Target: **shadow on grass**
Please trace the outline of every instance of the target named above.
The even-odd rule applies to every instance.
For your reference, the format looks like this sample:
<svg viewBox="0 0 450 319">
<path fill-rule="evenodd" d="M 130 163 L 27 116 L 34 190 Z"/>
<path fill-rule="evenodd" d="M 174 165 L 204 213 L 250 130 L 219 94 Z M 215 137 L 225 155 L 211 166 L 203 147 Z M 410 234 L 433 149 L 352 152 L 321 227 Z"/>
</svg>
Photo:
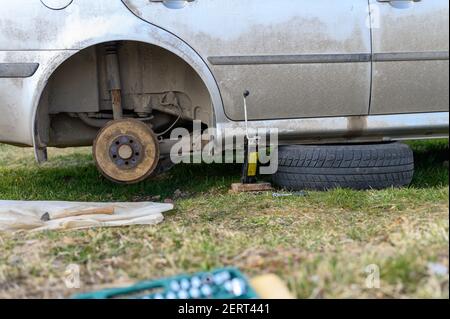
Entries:
<svg viewBox="0 0 450 319">
<path fill-rule="evenodd" d="M 214 164 L 210 165 L 184 164 L 177 166 L 169 172 L 158 177 L 135 185 L 119 185 L 111 182 L 102 177 L 93 164 L 85 164 L 66 167 L 21 168 L 23 167 L 0 170 L 0 199 L 31 200 L 62 200 L 91 201 L 95 200 L 104 201 L 135 201 L 152 200 L 154 196 L 161 196 L 161 200 L 172 197 L 176 189 L 192 194 L 211 191 L 220 191 L 228 188 L 231 183 L 239 179 L 240 165 L 224 165 Z M 64 159 L 59 157 L 58 162 Z"/>
<path fill-rule="evenodd" d="M 33 165 L 27 165 L 11 168 L 0 168 L 0 199 L 35 200 L 116 201 L 133 201 L 152 200 L 159 195 L 162 199 L 171 198 L 177 189 L 192 195 L 203 192 L 222 193 L 227 190 L 232 182 L 239 181 L 241 166 L 237 164 L 185 164 L 179 165 L 169 172 L 155 179 L 146 181 L 136 185 L 117 185 L 103 178 L 92 163 L 92 157 L 88 155 L 72 155 L 60 155 L 53 161 L 58 165 L 50 165 L 39 168 Z M 409 143 L 413 147 L 416 163 L 416 172 L 411 188 L 424 188 L 448 186 L 448 167 L 443 166 L 444 161 L 448 161 L 448 140 L 443 140 L 433 141 L 415 142 Z M 73 161 L 74 157 L 78 159 L 75 164 L 67 166 L 63 164 Z"/>
<path fill-rule="evenodd" d="M 447 139 L 443 140 L 427 141 L 417 141 L 408 143 L 412 148 L 414 152 L 415 166 L 415 174 L 411 186 L 414 187 L 419 188 L 440 187 L 449 185 L 449 171 L 448 167 L 449 155 L 449 144 Z"/>
</svg>

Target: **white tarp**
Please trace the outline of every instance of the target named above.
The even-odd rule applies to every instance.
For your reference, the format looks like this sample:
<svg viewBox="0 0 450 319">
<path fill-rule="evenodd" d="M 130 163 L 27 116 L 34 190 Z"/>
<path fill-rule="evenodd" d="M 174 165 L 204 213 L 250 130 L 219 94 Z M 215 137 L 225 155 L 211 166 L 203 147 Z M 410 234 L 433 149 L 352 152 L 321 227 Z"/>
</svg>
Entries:
<svg viewBox="0 0 450 319">
<path fill-rule="evenodd" d="M 164 218 L 162 213 L 173 209 L 173 204 L 168 204 L 147 202 L 139 203 L 98 203 L 76 202 L 36 201 L 0 201 L 0 232 L 5 231 L 19 231 L 23 230 L 32 231 L 59 229 L 65 230 L 70 229 L 78 229 L 94 227 L 103 227 L 137 225 L 147 225 L 156 224 L 162 222 Z"/>
</svg>

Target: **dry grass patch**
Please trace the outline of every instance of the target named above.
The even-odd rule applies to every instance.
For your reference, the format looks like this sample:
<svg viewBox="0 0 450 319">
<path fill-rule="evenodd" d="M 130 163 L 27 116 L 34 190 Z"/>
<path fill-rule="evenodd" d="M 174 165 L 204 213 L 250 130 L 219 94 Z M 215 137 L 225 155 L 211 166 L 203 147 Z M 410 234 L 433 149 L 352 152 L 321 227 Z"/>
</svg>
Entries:
<svg viewBox="0 0 450 319">
<path fill-rule="evenodd" d="M 388 297 L 413 298 L 417 297 L 448 298 L 448 235 L 449 231 L 448 180 L 448 168 L 442 167 L 442 152 L 448 152 L 448 145 L 441 140 L 425 146 L 416 143 L 417 173 L 413 184 L 410 188 L 375 191 L 336 190 L 328 192 L 311 192 L 305 197 L 273 198 L 271 193 L 230 195 L 227 191 L 230 184 L 239 179 L 239 167 L 234 165 L 192 166 L 181 166 L 159 179 L 157 183 L 151 181 L 128 187 L 111 184 L 99 176 L 87 151 L 52 151 L 51 162 L 40 168 L 29 164 L 32 155 L 28 151 L 21 155 L 12 147 L 0 146 L 0 199 L 114 200 L 139 200 L 175 198 L 176 210 L 165 214 L 166 220 L 159 225 L 30 234 L 0 234 L 0 297 L 33 297 L 56 298 L 69 297 L 74 293 L 182 273 L 199 271 L 226 266 L 237 266 L 250 276 L 272 272 L 281 275 L 298 298 L 379 298 Z M 66 289 L 63 281 L 65 268 L 73 262 L 81 267 L 81 290 Z M 374 264 L 380 269 L 380 289 L 369 289 L 366 285 L 366 266 Z"/>
</svg>

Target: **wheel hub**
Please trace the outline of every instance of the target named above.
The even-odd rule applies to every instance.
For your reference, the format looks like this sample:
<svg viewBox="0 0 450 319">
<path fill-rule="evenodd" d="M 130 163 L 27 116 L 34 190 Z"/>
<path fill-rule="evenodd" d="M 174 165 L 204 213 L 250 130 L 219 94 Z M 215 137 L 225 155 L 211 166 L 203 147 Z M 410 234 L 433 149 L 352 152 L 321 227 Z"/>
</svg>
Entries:
<svg viewBox="0 0 450 319">
<path fill-rule="evenodd" d="M 131 146 L 129 145 L 123 145 L 119 147 L 118 152 L 119 156 L 123 159 L 130 159 L 133 155 L 133 150 Z"/>
<path fill-rule="evenodd" d="M 130 169 L 136 167 L 142 160 L 142 151 L 143 147 L 137 138 L 130 136 L 124 135 L 120 136 L 114 140 L 110 147 L 110 155 L 111 159 L 119 168 L 124 169 Z"/>
</svg>

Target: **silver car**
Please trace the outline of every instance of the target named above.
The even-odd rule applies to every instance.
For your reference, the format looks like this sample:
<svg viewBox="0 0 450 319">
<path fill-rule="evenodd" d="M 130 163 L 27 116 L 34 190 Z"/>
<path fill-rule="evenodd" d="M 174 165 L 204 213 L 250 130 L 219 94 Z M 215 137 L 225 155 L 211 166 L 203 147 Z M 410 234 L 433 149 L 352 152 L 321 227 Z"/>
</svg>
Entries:
<svg viewBox="0 0 450 319">
<path fill-rule="evenodd" d="M 446 0 L 123 0 L 2 0 L 0 11 L 0 143 L 34 147 L 37 160 L 45 161 L 48 147 L 94 146 L 94 157 L 101 173 L 116 182 L 133 183 L 147 178 L 167 162 L 171 130 L 181 127 L 191 130 L 193 121 L 200 122 L 202 128 L 214 128 L 220 142 L 226 138 L 227 129 L 244 128 L 247 122 L 250 128 L 278 128 L 280 145 L 289 145 L 281 154 L 279 182 L 286 178 L 283 166 L 289 165 L 282 159 L 323 150 L 338 158 L 350 152 L 357 157 L 370 149 L 379 148 L 378 157 L 388 154 L 405 154 L 392 141 L 429 138 L 449 137 L 449 4 Z M 247 97 L 248 117 L 246 123 L 243 102 L 244 91 L 251 94 Z M 385 167 L 375 159 L 370 168 Z M 296 168 L 311 164 L 297 162 Z M 346 167 L 331 164 L 336 169 Z M 302 173 L 294 168 L 291 173 Z M 400 166 L 390 162 L 388 166 Z M 358 164 L 346 168 L 358 168 Z"/>
</svg>

